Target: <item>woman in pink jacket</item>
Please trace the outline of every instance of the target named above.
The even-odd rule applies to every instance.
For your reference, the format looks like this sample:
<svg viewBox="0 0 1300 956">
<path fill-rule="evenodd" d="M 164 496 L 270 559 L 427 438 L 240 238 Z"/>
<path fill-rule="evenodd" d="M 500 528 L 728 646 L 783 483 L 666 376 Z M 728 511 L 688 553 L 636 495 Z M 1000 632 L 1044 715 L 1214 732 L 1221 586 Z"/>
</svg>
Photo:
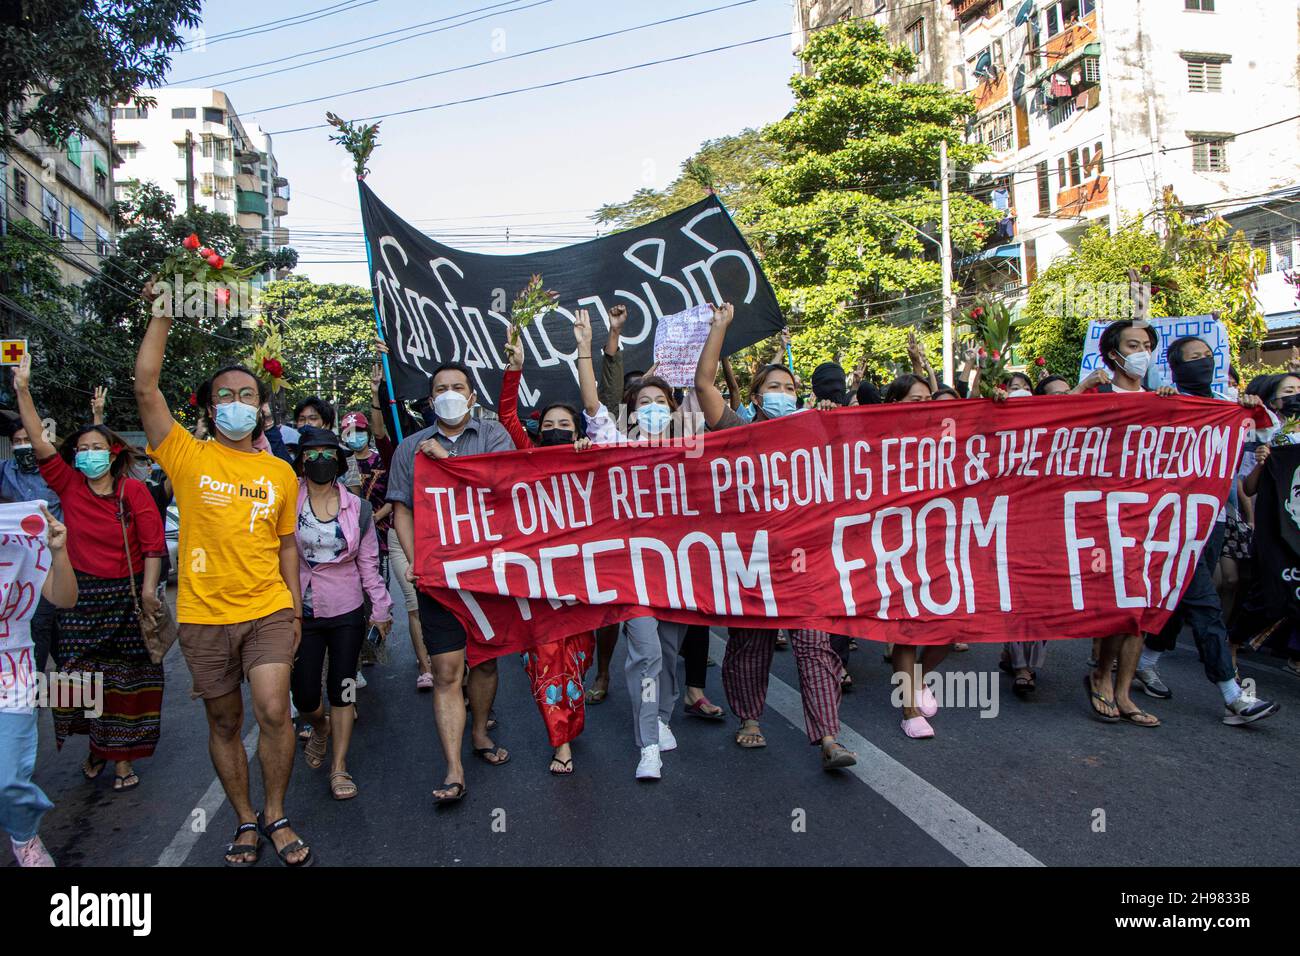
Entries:
<svg viewBox="0 0 1300 956">
<path fill-rule="evenodd" d="M 334 745 L 328 785 L 335 800 L 354 798 L 359 790 L 345 766 L 355 715 L 354 707 L 359 653 L 368 628 L 363 605 L 368 594 L 372 606 L 369 625 L 386 634 L 391 624 L 391 599 L 379 573 L 378 541 L 369 504 L 344 488 L 338 479 L 346 473 L 348 451 L 331 431 L 308 426 L 300 430 L 300 442 L 294 456 L 294 468 L 300 476 L 297 506 L 297 533 L 303 613 L 301 642 L 295 655 L 291 684 L 293 703 L 312 728 L 306 749 L 306 761 L 313 770 L 322 766 L 331 735 Z M 322 701 L 321 676 L 327 650 L 329 662 L 325 682 L 330 708 L 328 718 Z"/>
</svg>

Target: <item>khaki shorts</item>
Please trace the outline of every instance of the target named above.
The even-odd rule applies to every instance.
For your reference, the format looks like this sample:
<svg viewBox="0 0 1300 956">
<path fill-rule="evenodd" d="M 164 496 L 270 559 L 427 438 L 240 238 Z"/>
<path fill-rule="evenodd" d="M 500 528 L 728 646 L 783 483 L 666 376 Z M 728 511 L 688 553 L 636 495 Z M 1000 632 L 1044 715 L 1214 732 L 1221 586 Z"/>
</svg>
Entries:
<svg viewBox="0 0 1300 956">
<path fill-rule="evenodd" d="M 407 611 L 412 613 L 417 611 L 418 607 L 417 594 L 414 585 L 406 579 L 406 571 L 409 565 L 403 552 L 395 529 L 390 529 L 388 541 L 389 545 L 389 566 L 393 577 L 395 577 L 402 591 Z"/>
<path fill-rule="evenodd" d="M 178 627 L 178 641 L 193 679 L 193 697 L 215 699 L 236 691 L 252 669 L 261 664 L 283 663 L 292 666 L 294 658 L 293 647 L 295 613 L 292 606 L 255 620 L 227 625 L 181 623 Z"/>
</svg>

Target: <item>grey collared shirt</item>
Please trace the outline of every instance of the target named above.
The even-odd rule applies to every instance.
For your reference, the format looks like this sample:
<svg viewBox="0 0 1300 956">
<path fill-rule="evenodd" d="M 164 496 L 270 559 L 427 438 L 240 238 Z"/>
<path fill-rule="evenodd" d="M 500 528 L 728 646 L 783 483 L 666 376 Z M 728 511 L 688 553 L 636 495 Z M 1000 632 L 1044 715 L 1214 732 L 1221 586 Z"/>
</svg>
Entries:
<svg viewBox="0 0 1300 956">
<path fill-rule="evenodd" d="M 398 446 L 393 456 L 389 472 L 386 500 L 403 504 L 413 509 L 414 495 L 414 463 L 420 443 L 433 436 L 454 457 L 515 450 L 515 446 L 506 429 L 498 421 L 472 418 L 454 439 L 442 433 L 439 426 L 428 427 L 405 438 Z"/>
</svg>

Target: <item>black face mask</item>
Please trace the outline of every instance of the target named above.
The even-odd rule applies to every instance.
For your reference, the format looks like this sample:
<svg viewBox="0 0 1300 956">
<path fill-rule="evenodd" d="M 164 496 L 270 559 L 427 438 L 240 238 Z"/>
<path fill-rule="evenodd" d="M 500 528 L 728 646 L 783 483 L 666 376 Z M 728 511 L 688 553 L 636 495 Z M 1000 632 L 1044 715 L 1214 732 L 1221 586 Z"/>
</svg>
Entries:
<svg viewBox="0 0 1300 956">
<path fill-rule="evenodd" d="M 550 428 L 540 430 L 540 446 L 569 445 L 574 444 L 575 436 L 573 429 Z"/>
<path fill-rule="evenodd" d="M 1205 397 L 1212 397 L 1211 384 L 1213 380 L 1215 361 L 1212 357 L 1205 357 L 1200 359 L 1184 362 L 1172 367 L 1174 382 L 1183 391 L 1191 395 Z"/>
<path fill-rule="evenodd" d="M 338 466 L 336 460 L 332 459 L 305 460 L 303 470 L 308 479 L 318 484 L 329 484 L 335 481 L 338 476 Z"/>
<path fill-rule="evenodd" d="M 1283 417 L 1288 418 L 1300 417 L 1300 394 L 1288 396 L 1282 399 L 1279 404 L 1279 411 Z"/>
<path fill-rule="evenodd" d="M 14 460 L 17 467 L 21 472 L 28 474 L 36 474 L 39 470 L 35 456 L 34 449 L 30 446 L 13 449 Z"/>
</svg>

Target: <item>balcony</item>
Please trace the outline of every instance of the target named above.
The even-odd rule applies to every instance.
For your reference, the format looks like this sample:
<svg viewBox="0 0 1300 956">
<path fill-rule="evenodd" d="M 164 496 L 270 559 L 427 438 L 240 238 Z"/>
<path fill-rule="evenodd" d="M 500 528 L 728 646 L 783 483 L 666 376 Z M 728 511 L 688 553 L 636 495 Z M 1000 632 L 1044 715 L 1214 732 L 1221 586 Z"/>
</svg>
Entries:
<svg viewBox="0 0 1300 956">
<path fill-rule="evenodd" d="M 243 191 L 260 193 L 260 183 L 256 176 L 242 170 L 236 178 L 236 184 L 238 189 Z"/>
<path fill-rule="evenodd" d="M 237 190 L 237 209 L 240 214 L 249 213 L 255 213 L 260 216 L 267 216 L 268 206 L 266 198 L 259 192 L 242 189 Z"/>
<path fill-rule="evenodd" d="M 1076 186 L 1058 190 L 1056 198 L 1056 215 L 1066 217 L 1079 216 L 1088 211 L 1106 206 L 1109 200 L 1109 176 L 1099 175 Z"/>
<path fill-rule="evenodd" d="M 280 196 L 273 196 L 271 204 L 272 212 L 276 215 L 285 215 L 288 211 L 288 200 Z"/>
<path fill-rule="evenodd" d="M 271 240 L 273 245 L 277 246 L 284 246 L 288 244 L 289 240 L 289 229 L 277 226 L 272 231 Z"/>
</svg>

